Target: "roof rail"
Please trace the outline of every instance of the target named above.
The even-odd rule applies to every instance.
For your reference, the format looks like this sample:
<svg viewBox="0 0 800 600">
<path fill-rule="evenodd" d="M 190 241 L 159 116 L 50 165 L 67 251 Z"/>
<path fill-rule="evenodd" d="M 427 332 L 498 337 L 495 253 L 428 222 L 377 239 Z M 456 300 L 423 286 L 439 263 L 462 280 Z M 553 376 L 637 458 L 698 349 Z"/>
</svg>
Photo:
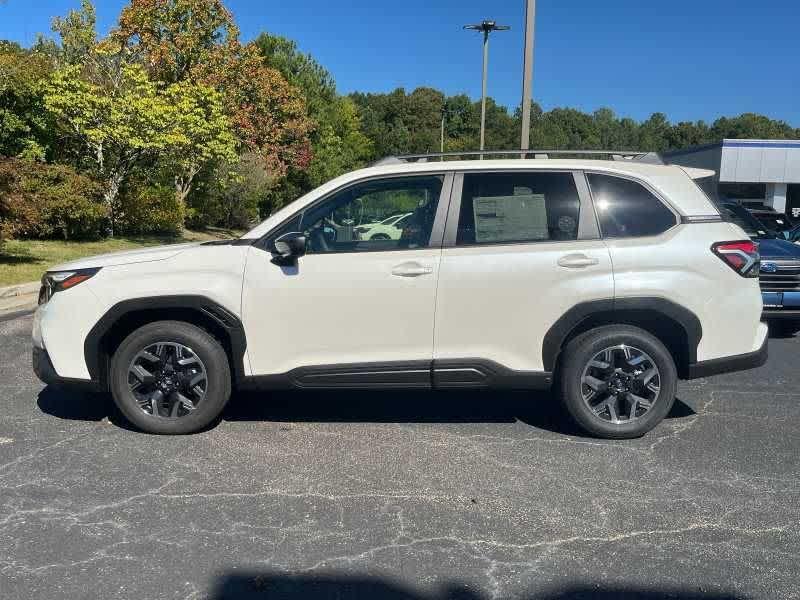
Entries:
<svg viewBox="0 0 800 600">
<path fill-rule="evenodd" d="M 520 159 L 547 159 L 553 156 L 572 156 L 604 158 L 611 160 L 629 160 L 641 162 L 651 162 L 657 164 L 664 164 L 658 153 L 637 151 L 603 150 L 575 150 L 553 149 L 541 149 L 527 150 L 515 149 L 513 150 L 494 150 L 432 153 L 402 155 L 385 157 L 375 162 L 370 166 L 401 163 L 440 161 L 451 159 L 470 159 L 497 158 L 504 157 Z"/>
</svg>

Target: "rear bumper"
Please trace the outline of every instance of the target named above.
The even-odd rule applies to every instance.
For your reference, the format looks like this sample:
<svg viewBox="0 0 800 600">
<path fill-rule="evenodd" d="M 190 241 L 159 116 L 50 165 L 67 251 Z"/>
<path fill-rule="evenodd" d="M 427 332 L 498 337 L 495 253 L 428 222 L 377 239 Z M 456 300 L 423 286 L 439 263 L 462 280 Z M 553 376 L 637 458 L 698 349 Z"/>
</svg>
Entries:
<svg viewBox="0 0 800 600">
<path fill-rule="evenodd" d="M 765 336 L 761 347 L 757 350 L 749 353 L 714 359 L 695 363 L 689 366 L 687 379 L 694 379 L 726 373 L 751 369 L 759 367 L 766 363 L 768 356 L 768 336 Z"/>
</svg>

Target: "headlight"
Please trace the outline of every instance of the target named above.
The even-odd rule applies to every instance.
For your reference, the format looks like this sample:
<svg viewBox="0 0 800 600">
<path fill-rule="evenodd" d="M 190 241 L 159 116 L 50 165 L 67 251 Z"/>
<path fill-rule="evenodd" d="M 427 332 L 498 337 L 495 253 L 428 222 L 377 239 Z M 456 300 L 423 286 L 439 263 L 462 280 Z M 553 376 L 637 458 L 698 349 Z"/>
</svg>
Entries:
<svg viewBox="0 0 800 600">
<path fill-rule="evenodd" d="M 38 302 L 40 305 L 46 303 L 57 292 L 65 290 L 75 286 L 93 277 L 101 268 L 89 268 L 87 269 L 78 269 L 70 271 L 59 271 L 47 272 L 42 276 Z"/>
</svg>

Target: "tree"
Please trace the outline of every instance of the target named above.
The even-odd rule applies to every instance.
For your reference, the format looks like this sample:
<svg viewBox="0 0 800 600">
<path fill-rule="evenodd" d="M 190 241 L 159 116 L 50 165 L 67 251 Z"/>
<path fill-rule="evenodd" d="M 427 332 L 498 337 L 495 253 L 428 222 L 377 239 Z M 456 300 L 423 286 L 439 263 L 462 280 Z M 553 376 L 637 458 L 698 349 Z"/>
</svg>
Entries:
<svg viewBox="0 0 800 600">
<path fill-rule="evenodd" d="M 143 61 L 154 80 L 172 83 L 194 78 L 196 71 L 211 63 L 218 63 L 221 53 L 235 51 L 239 32 L 230 13 L 221 0 L 132 0 L 120 13 L 118 26 L 111 34 L 111 39 L 116 43 L 129 49 L 134 55 Z"/>
<path fill-rule="evenodd" d="M 90 0 L 81 0 L 81 10 L 70 10 L 65 17 L 54 17 L 50 28 L 60 35 L 61 46 L 49 45 L 41 38 L 38 43 L 44 48 L 48 48 L 54 53 L 56 58 L 60 63 L 70 65 L 82 64 L 94 56 L 94 48 L 97 42 L 96 23 L 96 12 Z"/>
<path fill-rule="evenodd" d="M 149 80 L 142 66 L 128 64 L 122 67 L 120 76 L 113 86 L 90 82 L 82 78 L 80 67 L 73 66 L 57 71 L 46 86 L 45 105 L 62 123 L 66 132 L 89 151 L 88 155 L 105 185 L 104 199 L 109 209 L 113 234 L 115 200 L 125 179 L 143 161 L 165 155 L 171 156 L 180 167 L 176 182 L 181 199 L 185 198 L 200 163 L 215 158 L 230 158 L 233 154 L 234 143 L 217 93 L 208 87 L 174 84 L 164 89 Z"/>
<path fill-rule="evenodd" d="M 183 206 L 192 187 L 193 181 L 204 165 L 217 161 L 236 161 L 236 141 L 224 112 L 220 93 L 207 86 L 180 82 L 168 86 L 164 93 L 164 97 L 169 106 L 168 111 L 172 115 L 168 130 L 166 133 L 169 159 L 175 166 L 176 173 L 174 177 L 177 199 Z"/>
<path fill-rule="evenodd" d="M 14 43 L 0 42 L 0 156 L 21 156 L 32 159 L 43 160 L 52 143 L 52 123 L 43 107 L 41 82 L 49 76 L 51 69 L 50 63 L 46 56 L 39 53 L 24 50 Z"/>
<path fill-rule="evenodd" d="M 123 9 L 118 26 L 109 36 L 109 41 L 143 62 L 154 80 L 168 84 L 187 82 L 214 87 L 221 95 L 224 108 L 243 151 L 260 153 L 273 170 L 282 175 L 291 166 L 304 167 L 310 158 L 308 136 L 311 124 L 307 118 L 305 105 L 299 92 L 284 79 L 278 71 L 267 66 L 262 59 L 256 45 L 239 43 L 239 31 L 221 0 L 133 0 Z"/>
<path fill-rule="evenodd" d="M 290 84 L 301 90 L 305 98 L 310 115 L 319 122 L 318 117 L 323 114 L 330 103 L 334 102 L 337 98 L 336 86 L 332 75 L 310 55 L 299 51 L 295 42 L 283 37 L 262 32 L 253 42 L 268 65 L 279 71 Z"/>
<path fill-rule="evenodd" d="M 370 140 L 363 134 L 357 107 L 350 99 L 338 96 L 333 78 L 328 71 L 309 55 L 300 52 L 293 41 L 264 32 L 253 41 L 267 65 L 278 70 L 289 83 L 297 88 L 303 95 L 313 127 L 310 131 L 311 155 L 307 168 L 289 167 L 287 176 L 270 195 L 269 209 L 282 205 L 326 181 L 361 166 L 370 159 L 372 152 Z"/>
<path fill-rule="evenodd" d="M 745 113 L 739 116 L 731 118 L 723 117 L 716 120 L 711 127 L 710 136 L 717 140 L 726 138 L 741 139 L 745 138 L 762 139 L 797 139 L 800 135 L 800 131 L 789 126 L 786 122 L 773 120 L 765 116 L 752 113 Z"/>
<path fill-rule="evenodd" d="M 349 97 L 337 97 L 326 109 L 326 118 L 318 125 L 313 148 L 314 155 L 309 167 L 309 189 L 316 187 L 327 181 L 362 165 L 369 159 L 372 152 L 371 142 L 361 131 L 360 119 L 357 106 Z"/>
</svg>

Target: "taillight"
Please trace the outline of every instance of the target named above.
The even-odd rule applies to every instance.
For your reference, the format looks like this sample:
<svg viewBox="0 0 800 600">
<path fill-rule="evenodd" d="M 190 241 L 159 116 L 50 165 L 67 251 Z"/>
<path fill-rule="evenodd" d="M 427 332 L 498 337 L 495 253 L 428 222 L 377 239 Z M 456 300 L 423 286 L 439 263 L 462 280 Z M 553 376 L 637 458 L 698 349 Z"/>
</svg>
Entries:
<svg viewBox="0 0 800 600">
<path fill-rule="evenodd" d="M 747 241 L 739 241 L 719 242 L 712 245 L 711 249 L 719 258 L 740 275 L 744 277 L 758 277 L 759 272 L 760 258 L 758 246 L 755 242 L 749 240 Z"/>
</svg>

